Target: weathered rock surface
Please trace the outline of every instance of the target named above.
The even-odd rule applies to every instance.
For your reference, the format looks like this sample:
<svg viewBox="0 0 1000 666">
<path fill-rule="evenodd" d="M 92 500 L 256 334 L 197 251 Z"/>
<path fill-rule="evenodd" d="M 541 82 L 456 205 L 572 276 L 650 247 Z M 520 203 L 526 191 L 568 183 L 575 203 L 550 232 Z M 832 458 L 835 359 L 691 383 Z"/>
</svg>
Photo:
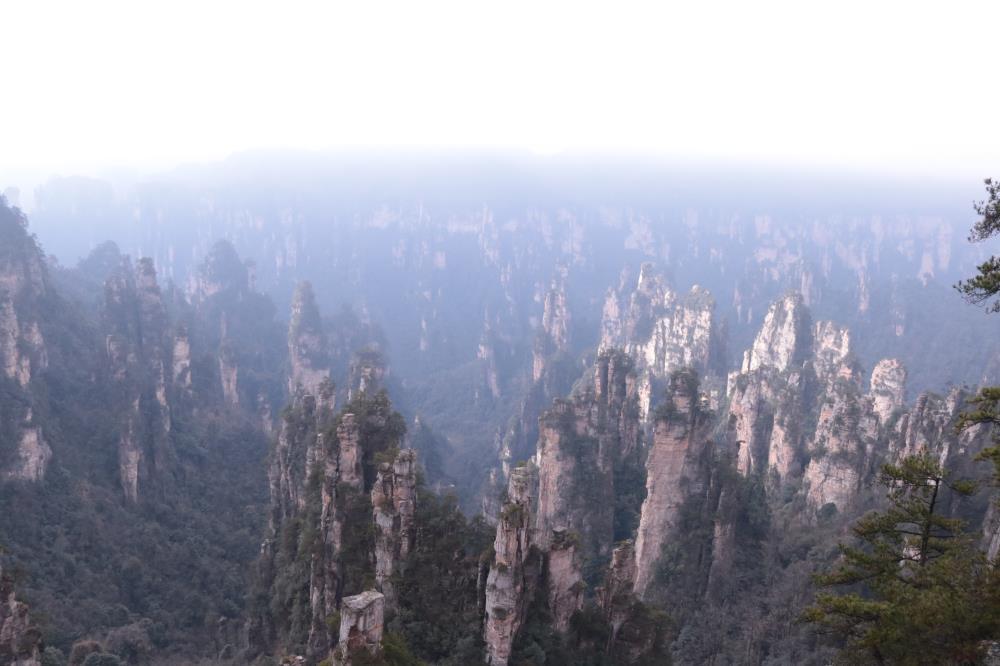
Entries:
<svg viewBox="0 0 1000 666">
<path fill-rule="evenodd" d="M 532 592 L 533 582 L 528 563 L 532 528 L 532 489 L 535 481 L 533 470 L 526 466 L 511 470 L 507 497 L 502 508 L 494 543 L 494 555 L 486 583 L 484 635 L 486 645 L 487 665 L 492 666 L 506 666 L 510 657 L 514 639 L 523 622 Z"/>
<path fill-rule="evenodd" d="M 291 317 L 288 336 L 288 346 L 291 369 L 289 380 L 289 392 L 294 393 L 299 386 L 308 393 L 315 395 L 320 384 L 330 376 L 327 343 L 312 287 L 309 282 L 302 282 L 297 287 L 293 298 Z"/>
<path fill-rule="evenodd" d="M 666 382 L 672 372 L 684 367 L 691 367 L 707 378 L 714 376 L 724 360 L 714 315 L 715 303 L 709 291 L 695 285 L 687 295 L 679 295 L 667 285 L 662 276 L 655 273 L 653 264 L 642 265 L 636 287 L 630 294 L 622 289 L 609 291 L 605 301 L 602 320 L 601 349 L 622 348 L 636 360 L 639 380 L 640 406 L 644 417 L 648 416 L 657 387 Z M 705 386 L 713 382 L 708 378 Z"/>
<path fill-rule="evenodd" d="M 871 374 L 870 385 L 870 394 L 873 400 L 873 408 L 880 421 L 885 426 L 895 411 L 903 408 L 907 375 L 906 369 L 898 359 L 883 359 L 877 363 Z"/>
<path fill-rule="evenodd" d="M 551 357 L 558 353 L 568 351 L 570 347 L 571 315 L 567 302 L 566 287 L 567 272 L 563 268 L 553 280 L 550 289 L 545 293 L 541 327 L 536 338 L 533 354 L 533 380 L 537 382 L 543 378 Z"/>
<path fill-rule="evenodd" d="M 546 568 L 547 598 L 552 620 L 552 626 L 559 632 L 566 632 L 570 626 L 570 621 L 574 613 L 582 607 L 586 585 L 582 579 L 581 564 L 577 550 L 578 534 L 561 531 L 556 531 L 551 536 L 546 555 Z"/>
<path fill-rule="evenodd" d="M 638 573 L 634 546 L 631 540 L 620 544 L 614 549 L 609 567 L 602 587 L 597 590 L 597 600 L 611 629 L 610 644 L 614 643 L 623 624 L 628 620 L 634 600 L 634 590 Z"/>
<path fill-rule="evenodd" d="M 346 666 L 353 663 L 352 656 L 363 651 L 373 655 L 380 653 L 384 626 L 385 599 L 382 593 L 372 590 L 368 590 L 357 595 L 344 598 L 341 605 L 341 621 L 339 629 L 339 639 L 337 648 L 334 652 L 334 663 Z"/>
<path fill-rule="evenodd" d="M 393 574 L 399 574 L 412 548 L 415 534 L 414 515 L 416 504 L 416 453 L 412 450 L 402 450 L 397 453 L 395 459 L 380 466 L 371 494 L 375 527 L 375 574 L 376 588 L 384 594 L 387 608 L 394 609 L 396 602 L 396 593 L 393 583 Z"/>
<path fill-rule="evenodd" d="M 811 318 L 801 295 L 797 293 L 789 293 L 770 307 L 759 332 L 751 348 L 745 352 L 741 372 L 748 373 L 764 367 L 772 368 L 780 372 L 799 366 L 805 361 L 812 347 Z"/>
<path fill-rule="evenodd" d="M 117 393 L 122 415 L 119 438 L 119 473 L 124 494 L 127 500 L 135 502 L 140 498 L 141 486 L 169 470 L 173 452 L 168 435 L 171 427 L 166 368 L 173 366 L 169 358 L 173 345 L 168 343 L 167 319 L 152 260 L 140 259 L 134 270 L 127 257 L 105 284 L 104 312 L 103 317 L 106 336 L 106 352 L 111 376 L 115 379 Z"/>
<path fill-rule="evenodd" d="M 701 480 L 696 472 L 707 438 L 706 426 L 708 420 L 699 403 L 699 396 L 696 376 L 690 371 L 677 371 L 671 379 L 667 402 L 657 415 L 653 439 L 646 462 L 647 478 L 646 484 L 647 492 L 643 503 L 635 548 L 636 567 L 635 592 L 640 598 L 644 597 L 653 579 L 663 545 L 676 529 L 680 507 L 687 495 L 696 491 Z"/>
<path fill-rule="evenodd" d="M 539 482 L 536 528 L 539 547 L 547 548 L 554 532 L 574 532 L 579 538 L 581 556 L 585 558 L 609 556 L 613 540 L 614 468 L 638 452 L 641 433 L 636 380 L 631 359 L 620 351 L 607 350 L 598 358 L 593 381 L 568 399 L 559 399 L 539 420 L 538 464 Z"/>
<path fill-rule="evenodd" d="M 0 478 L 28 481 L 37 481 L 43 479 L 52 451 L 41 429 L 34 421 L 31 383 L 48 365 L 48 351 L 39 320 L 39 308 L 50 295 L 49 278 L 41 252 L 33 237 L 27 233 L 25 219 L 16 211 L 9 208 L 0 199 L 0 234 L 5 239 L 0 251 L 0 371 L 3 377 L 16 383 L 24 393 L 22 403 L 9 406 L 8 418 L 12 419 L 11 436 L 14 450 L 5 463 L 0 463 Z"/>
<path fill-rule="evenodd" d="M 38 481 L 42 479 L 53 451 L 43 437 L 41 428 L 33 423 L 33 410 L 29 407 L 26 411 L 25 418 L 19 429 L 20 433 L 14 458 L 3 471 L 3 478 L 30 481 Z"/>
</svg>

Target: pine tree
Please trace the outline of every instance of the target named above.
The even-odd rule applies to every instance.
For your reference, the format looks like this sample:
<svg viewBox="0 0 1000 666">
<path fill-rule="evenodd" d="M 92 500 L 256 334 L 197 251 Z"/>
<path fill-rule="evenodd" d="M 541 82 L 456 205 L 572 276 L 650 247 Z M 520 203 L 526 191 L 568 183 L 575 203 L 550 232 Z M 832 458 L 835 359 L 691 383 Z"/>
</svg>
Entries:
<svg viewBox="0 0 1000 666">
<path fill-rule="evenodd" d="M 996 637 L 1000 631 L 1000 577 L 964 529 L 962 521 L 945 516 L 943 509 L 948 494 L 964 497 L 976 491 L 973 482 L 953 479 L 927 451 L 881 468 L 880 482 L 888 488 L 889 509 L 867 513 L 852 529 L 860 543 L 856 546 L 841 545 L 842 560 L 834 571 L 816 577 L 816 582 L 823 588 L 850 587 L 846 594 L 818 593 L 815 604 L 806 611 L 804 619 L 832 630 L 846 640 L 845 658 L 852 663 L 926 664 L 975 663 L 985 640 Z"/>
</svg>

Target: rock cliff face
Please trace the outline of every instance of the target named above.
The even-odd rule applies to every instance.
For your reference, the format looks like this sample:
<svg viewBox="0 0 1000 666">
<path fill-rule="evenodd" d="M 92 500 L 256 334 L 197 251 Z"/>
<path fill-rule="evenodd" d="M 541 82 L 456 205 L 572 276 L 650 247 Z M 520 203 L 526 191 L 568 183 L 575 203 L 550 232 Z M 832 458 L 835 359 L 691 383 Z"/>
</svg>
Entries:
<svg viewBox="0 0 1000 666">
<path fill-rule="evenodd" d="M 300 385 L 307 393 L 315 393 L 320 383 L 329 378 L 329 362 L 326 338 L 310 282 L 304 282 L 299 284 L 293 297 L 291 319 L 288 336 L 288 346 L 291 369 L 289 380 L 289 392 L 293 394 Z"/>
<path fill-rule="evenodd" d="M 586 559 L 610 556 L 612 542 L 615 498 L 614 477 L 616 468 L 637 454 L 640 446 L 641 430 L 637 384 L 631 359 L 620 351 L 607 350 L 599 357 L 592 381 L 568 399 L 559 399 L 539 420 L 538 462 L 539 484 L 536 528 L 539 545 L 544 549 L 550 544 L 554 532 L 574 532 L 579 539 L 581 555 Z"/>
<path fill-rule="evenodd" d="M 552 626 L 557 632 L 564 633 L 570 628 L 570 621 L 574 613 L 582 607 L 586 585 L 583 580 L 581 571 L 582 567 L 578 550 L 578 537 L 576 533 L 556 530 L 551 534 L 545 556 L 545 573 L 547 600 L 552 619 Z"/>
<path fill-rule="evenodd" d="M 902 363 L 896 359 L 883 359 L 874 367 L 870 380 L 870 394 L 873 400 L 873 409 L 882 424 L 887 424 L 894 413 L 903 408 L 904 404 L 907 373 Z"/>
<path fill-rule="evenodd" d="M 169 438 L 171 422 L 166 369 L 173 366 L 169 355 L 172 345 L 168 346 L 167 319 L 152 260 L 142 258 L 133 270 L 130 260 L 125 259 L 120 267 L 106 282 L 103 314 L 106 350 L 110 373 L 114 380 L 122 417 L 119 439 L 119 474 L 125 498 L 133 502 L 139 499 L 142 485 L 168 472 L 173 454 Z"/>
<path fill-rule="evenodd" d="M 626 541 L 615 548 L 612 555 L 611 563 L 608 569 L 603 586 L 597 590 L 598 602 L 611 629 L 610 643 L 614 643 L 622 626 L 629 618 L 634 599 L 634 590 L 638 574 L 634 544 L 630 541 Z"/>
<path fill-rule="evenodd" d="M 376 587 L 385 597 L 385 605 L 392 610 L 396 603 L 396 595 L 392 580 L 394 574 L 399 574 L 412 548 L 415 534 L 414 516 L 416 499 L 416 453 L 412 450 L 404 450 L 397 453 L 394 461 L 381 464 L 371 493 L 375 531 L 375 575 Z"/>
<path fill-rule="evenodd" d="M 526 466 L 512 469 L 507 497 L 500 511 L 495 544 L 496 556 L 491 564 L 486 588 L 485 635 L 490 664 L 506 664 L 527 608 L 536 596 L 547 605 L 555 632 L 568 632 L 571 617 L 583 607 L 587 586 L 583 573 L 587 564 L 596 569 L 610 558 L 616 525 L 616 478 L 639 466 L 642 431 L 634 363 L 624 351 L 608 349 L 599 355 L 591 376 L 582 381 L 569 399 L 558 399 L 539 419 L 539 436 L 537 448 L 537 509 L 533 511 L 532 493 L 535 480 L 535 468 Z"/>
<path fill-rule="evenodd" d="M 663 545 L 675 531 L 681 506 L 687 495 L 699 492 L 700 476 L 697 472 L 706 447 L 708 420 L 699 401 L 697 378 L 691 371 L 678 371 L 671 377 L 667 401 L 656 416 L 653 440 L 646 463 L 646 497 L 643 503 L 635 548 L 636 569 L 635 590 L 640 598 L 644 596 L 653 579 Z"/>
<path fill-rule="evenodd" d="M 180 327 L 174 337 L 172 356 L 172 376 L 175 387 L 184 392 L 189 393 L 192 387 L 191 366 L 191 343 L 186 328 Z"/>
<path fill-rule="evenodd" d="M 674 371 L 684 367 L 691 367 L 707 378 L 714 378 L 724 363 L 723 347 L 714 316 L 715 303 L 708 291 L 696 285 L 685 295 L 680 295 L 668 286 L 662 276 L 655 273 L 652 264 L 646 263 L 641 268 L 637 285 L 630 294 L 623 289 L 609 291 L 604 302 L 600 349 L 623 348 L 636 360 L 639 380 L 640 407 L 644 417 L 648 416 L 654 396 Z M 707 379 L 706 386 L 713 382 Z"/>
<path fill-rule="evenodd" d="M 511 471 L 507 497 L 502 507 L 494 544 L 494 555 L 486 583 L 485 604 L 484 639 L 486 644 L 487 664 L 491 666 L 506 666 L 510 657 L 514 639 L 524 620 L 534 584 L 529 555 L 531 545 L 532 489 L 535 482 L 533 470 L 528 467 L 518 467 Z"/>
<path fill-rule="evenodd" d="M 12 579 L 0 569 L 0 663 L 12 666 L 41 666 L 41 633 L 31 621 L 27 606 L 16 598 Z"/>
<path fill-rule="evenodd" d="M 334 653 L 333 663 L 346 666 L 354 662 L 353 656 L 366 651 L 370 656 L 380 653 L 384 624 L 385 599 L 382 594 L 371 589 L 360 594 L 344 598 L 341 607 L 341 619 L 338 646 Z"/>
<path fill-rule="evenodd" d="M 392 461 L 375 468 L 375 454 L 398 450 L 405 428 L 383 393 L 372 396 L 363 393 L 336 414 L 333 409 L 333 384 L 323 379 L 315 396 L 298 387 L 291 408 L 285 413 L 271 457 L 268 473 L 271 497 L 270 536 L 262 548 L 261 569 L 265 582 L 300 575 L 294 584 L 308 590 L 308 599 L 289 600 L 292 606 L 279 613 L 270 608 L 255 620 L 255 629 L 267 637 L 260 649 L 304 650 L 310 659 L 324 659 L 339 640 L 329 621 L 341 607 L 343 594 L 361 581 L 351 579 L 352 571 L 343 562 L 345 547 L 365 548 L 365 558 L 374 555 L 376 582 L 386 594 L 378 593 L 380 610 L 388 600 L 395 604 L 392 576 L 399 571 L 413 544 L 416 474 L 415 452 L 399 450 Z M 291 531 L 310 535 L 290 542 L 282 539 Z M 363 547 L 363 538 L 374 527 L 374 542 Z"/>
<path fill-rule="evenodd" d="M 778 372 L 783 372 L 801 365 L 806 359 L 812 347 L 811 318 L 800 293 L 790 293 L 770 307 L 759 332 L 751 348 L 745 352 L 742 368 L 743 373 L 749 373 L 761 368 L 772 368 Z M 835 333 L 820 326 L 828 335 L 831 348 L 839 341 Z"/>
<path fill-rule="evenodd" d="M 3 474 L 4 478 L 14 480 L 39 481 L 43 478 L 49 462 L 52 456 L 52 450 L 43 437 L 41 428 L 33 423 L 33 410 L 29 407 L 25 412 L 23 420 L 17 428 L 19 434 L 15 456 L 5 467 Z"/>
<path fill-rule="evenodd" d="M 348 400 L 352 399 L 355 395 L 366 392 L 374 393 L 383 388 L 389 371 L 384 359 L 380 353 L 374 348 L 367 348 L 354 354 L 350 365 Z"/>
<path fill-rule="evenodd" d="M 566 270 L 561 270 L 545 295 L 541 328 L 536 339 L 533 354 L 533 380 L 537 382 L 542 379 L 551 358 L 555 354 L 568 352 L 570 345 L 571 317 L 567 303 L 566 286 Z"/>
<path fill-rule="evenodd" d="M 10 419 L 11 454 L 0 457 L 0 478 L 14 480 L 37 481 L 43 478 L 52 453 L 41 429 L 34 421 L 33 402 L 31 387 L 32 380 L 48 367 L 48 351 L 40 322 L 39 311 L 51 293 L 48 275 L 40 250 L 32 237 L 27 234 L 25 219 L 16 211 L 6 207 L 0 200 L 0 366 L 1 376 L 15 383 L 24 395 L 20 406 L 11 404 L 5 417 Z"/>
<path fill-rule="evenodd" d="M 360 461 L 356 451 L 357 435 L 352 414 L 334 415 L 329 399 L 333 389 L 328 383 L 321 386 L 318 397 L 299 392 L 291 411 L 283 420 L 271 459 L 269 478 L 271 493 L 271 526 L 272 540 L 278 537 L 285 525 L 297 520 L 308 520 L 310 529 L 315 531 L 315 545 L 308 554 L 309 623 L 308 630 L 308 649 L 311 655 L 325 654 L 334 645 L 326 619 L 336 611 L 342 582 L 338 557 L 342 548 L 344 524 L 342 497 L 346 487 L 356 489 L 360 478 Z M 265 544 L 266 559 L 273 559 L 273 541 Z"/>
<path fill-rule="evenodd" d="M 855 356 L 852 337 L 848 329 L 823 320 L 814 324 L 800 295 L 789 294 L 772 306 L 751 349 L 746 352 L 741 371 L 730 376 L 728 390 L 728 416 L 738 467 L 741 474 L 766 473 L 771 481 L 781 484 L 800 473 L 808 504 L 816 510 L 831 504 L 842 512 L 882 461 L 926 450 L 936 451 L 944 461 L 952 450 L 971 446 L 972 433 L 960 437 L 952 431 L 963 397 L 956 391 L 945 399 L 924 393 L 909 410 L 905 405 L 907 371 L 898 359 L 883 359 L 874 367 L 866 387 Z"/>
</svg>

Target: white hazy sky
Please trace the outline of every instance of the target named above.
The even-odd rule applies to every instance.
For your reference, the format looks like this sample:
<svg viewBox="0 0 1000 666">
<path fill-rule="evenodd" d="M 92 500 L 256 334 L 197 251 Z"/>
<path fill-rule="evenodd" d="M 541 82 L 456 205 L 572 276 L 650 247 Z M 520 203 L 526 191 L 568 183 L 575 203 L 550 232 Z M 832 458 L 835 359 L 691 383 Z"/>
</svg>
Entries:
<svg viewBox="0 0 1000 666">
<path fill-rule="evenodd" d="M 995 131 L 1000 101 L 996 72 L 1000 2 L 809 2 L 627 2 L 408 1 L 298 2 L 12 0 L 2 5 L 0 47 L 0 169 L 64 169 L 117 164 L 153 166 L 221 158 L 235 151 L 259 148 L 333 149 L 351 147 L 511 148 L 538 151 L 636 151 L 667 156 L 984 176 L 1000 163 L 1000 132 Z"/>
</svg>

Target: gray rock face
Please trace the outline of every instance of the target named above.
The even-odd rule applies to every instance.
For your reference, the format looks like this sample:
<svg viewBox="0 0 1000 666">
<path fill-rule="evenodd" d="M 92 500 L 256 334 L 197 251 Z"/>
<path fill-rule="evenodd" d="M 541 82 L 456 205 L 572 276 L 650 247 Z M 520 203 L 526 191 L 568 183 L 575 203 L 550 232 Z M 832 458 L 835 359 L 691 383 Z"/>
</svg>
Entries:
<svg viewBox="0 0 1000 666">
<path fill-rule="evenodd" d="M 568 351 L 570 346 L 571 314 L 567 303 L 566 286 L 566 270 L 561 270 L 544 296 L 543 316 L 540 329 L 533 351 L 533 380 L 537 382 L 542 379 L 552 355 Z"/>
<path fill-rule="evenodd" d="M 341 620 L 338 645 L 333 654 L 333 662 L 345 666 L 353 663 L 353 656 L 360 652 L 366 652 L 373 656 L 380 652 L 384 626 L 385 597 L 375 590 L 367 590 L 357 595 L 343 598 L 341 609 Z"/>
<path fill-rule="evenodd" d="M 134 502 L 139 499 L 142 485 L 168 469 L 173 453 L 168 435 L 171 427 L 166 368 L 172 368 L 172 345 L 167 330 L 167 319 L 156 277 L 156 272 L 151 259 L 140 259 L 134 270 L 128 258 L 106 282 L 103 317 L 106 334 L 106 352 L 111 375 L 114 379 L 123 416 L 119 436 L 119 473 L 124 494 L 127 500 Z"/>
<path fill-rule="evenodd" d="M 585 585 L 583 581 L 577 546 L 578 536 L 574 533 L 554 532 L 546 554 L 547 592 L 548 603 L 552 619 L 552 624 L 557 632 L 568 632 L 572 615 L 582 607 Z"/>
<path fill-rule="evenodd" d="M 509 660 L 514 639 L 523 622 L 534 582 L 526 570 L 531 542 L 531 521 L 532 487 L 534 483 L 534 472 L 528 467 L 519 467 L 511 470 L 507 498 L 502 508 L 494 543 L 494 556 L 486 582 L 484 636 L 488 666 L 506 666 Z"/>
<path fill-rule="evenodd" d="M 874 398 L 862 394 L 861 373 L 854 356 L 850 331 L 827 320 L 813 323 L 801 295 L 789 294 L 771 306 L 751 349 L 745 353 L 741 371 L 729 377 L 729 421 L 735 443 L 738 471 L 746 475 L 756 471 L 766 472 L 780 484 L 801 472 L 809 504 L 817 508 L 830 503 L 842 508 L 852 499 L 869 463 L 871 452 L 879 433 L 880 419 L 874 408 Z M 883 386 L 882 376 L 890 380 L 900 372 L 888 362 L 876 373 L 876 385 Z M 816 413 L 815 422 L 805 418 L 808 413 Z M 902 397 L 889 396 L 889 404 Z"/>
<path fill-rule="evenodd" d="M 41 480 L 44 476 L 48 463 L 52 456 L 52 450 L 43 437 L 41 428 L 33 423 L 33 410 L 29 407 L 26 411 L 24 420 L 20 427 L 20 435 L 14 460 L 3 472 L 3 478 L 14 480 L 37 481 Z"/>
<path fill-rule="evenodd" d="M 873 408 L 880 421 L 884 425 L 888 423 L 893 413 L 904 407 L 905 387 L 907 376 L 906 369 L 898 359 L 884 359 L 878 362 L 872 372 L 870 382 L 870 394 L 873 400 Z"/>
<path fill-rule="evenodd" d="M 415 534 L 414 515 L 416 504 L 416 452 L 410 449 L 399 452 L 393 462 L 382 464 L 371 492 L 375 530 L 375 572 L 376 588 L 384 594 L 386 606 L 391 609 L 396 605 L 396 593 L 392 583 L 393 574 L 398 573 L 412 548 Z"/>
<path fill-rule="evenodd" d="M 699 408 L 697 388 L 689 373 L 676 373 L 671 382 L 666 409 L 656 419 L 653 441 L 646 463 L 647 477 L 646 485 L 647 493 L 642 508 L 635 548 L 636 567 L 635 592 L 640 598 L 644 597 L 653 579 L 663 545 L 675 530 L 681 505 L 688 494 L 694 491 L 699 481 L 697 474 L 698 461 L 706 444 L 707 434 L 705 430 L 707 420 Z"/>
<path fill-rule="evenodd" d="M 40 656 L 42 645 L 40 632 L 30 620 L 28 606 L 17 600 L 13 587 L 13 580 L 4 574 L 0 567 L 0 663 L 12 666 L 41 666 Z"/>
<path fill-rule="evenodd" d="M 597 590 L 597 599 L 611 628 L 610 642 L 614 643 L 621 628 L 629 617 L 634 599 L 634 591 L 637 575 L 637 567 L 634 547 L 632 541 L 627 541 L 614 548 L 611 561 L 603 586 Z"/>
<path fill-rule="evenodd" d="M 812 347 L 811 323 L 809 313 L 800 294 L 791 292 L 770 307 L 761 328 L 750 350 L 745 353 L 741 372 L 748 373 L 764 367 L 772 368 L 779 372 L 785 371 L 804 362 Z"/>
<path fill-rule="evenodd" d="M 289 392 L 294 393 L 300 386 L 305 392 L 315 395 L 320 384 L 329 378 L 329 360 L 326 340 L 311 284 L 303 281 L 297 286 L 293 299 L 288 338 L 288 345 L 291 368 L 289 379 Z"/>
<path fill-rule="evenodd" d="M 602 320 L 601 349 L 622 348 L 636 360 L 639 381 L 640 407 L 644 418 L 648 415 L 656 382 L 666 382 L 672 372 L 684 367 L 694 368 L 703 376 L 713 376 L 720 352 L 714 315 L 715 303 L 710 293 L 696 284 L 687 295 L 679 295 L 667 285 L 662 277 L 654 272 L 652 264 L 642 265 L 636 288 L 631 292 L 610 290 L 606 298 Z"/>
<path fill-rule="evenodd" d="M 601 354 L 596 365 L 593 383 L 566 400 L 559 400 L 539 418 L 538 464 L 539 484 L 536 528 L 539 547 L 546 549 L 554 532 L 575 532 L 579 537 L 581 554 L 585 558 L 609 555 L 612 545 L 615 465 L 638 452 L 641 433 L 636 380 L 631 359 L 620 351 L 607 350 Z"/>
<path fill-rule="evenodd" d="M 0 249 L 0 373 L 17 384 L 23 390 L 27 402 L 20 414 L 15 414 L 15 450 L 9 464 L 0 467 L 0 479 L 28 481 L 38 481 L 43 478 L 52 453 L 41 429 L 34 421 L 31 383 L 38 373 L 48 367 L 48 350 L 37 315 L 38 306 L 49 294 L 48 274 L 40 250 L 32 237 L 27 234 L 23 220 L 4 206 L 0 213 L 0 223 L 6 236 L 11 239 L 10 244 Z"/>
<path fill-rule="evenodd" d="M 192 385 L 191 368 L 191 350 L 190 341 L 186 330 L 182 328 L 175 334 L 172 355 L 172 376 L 174 384 L 180 389 L 186 392 L 190 391 Z"/>
</svg>

